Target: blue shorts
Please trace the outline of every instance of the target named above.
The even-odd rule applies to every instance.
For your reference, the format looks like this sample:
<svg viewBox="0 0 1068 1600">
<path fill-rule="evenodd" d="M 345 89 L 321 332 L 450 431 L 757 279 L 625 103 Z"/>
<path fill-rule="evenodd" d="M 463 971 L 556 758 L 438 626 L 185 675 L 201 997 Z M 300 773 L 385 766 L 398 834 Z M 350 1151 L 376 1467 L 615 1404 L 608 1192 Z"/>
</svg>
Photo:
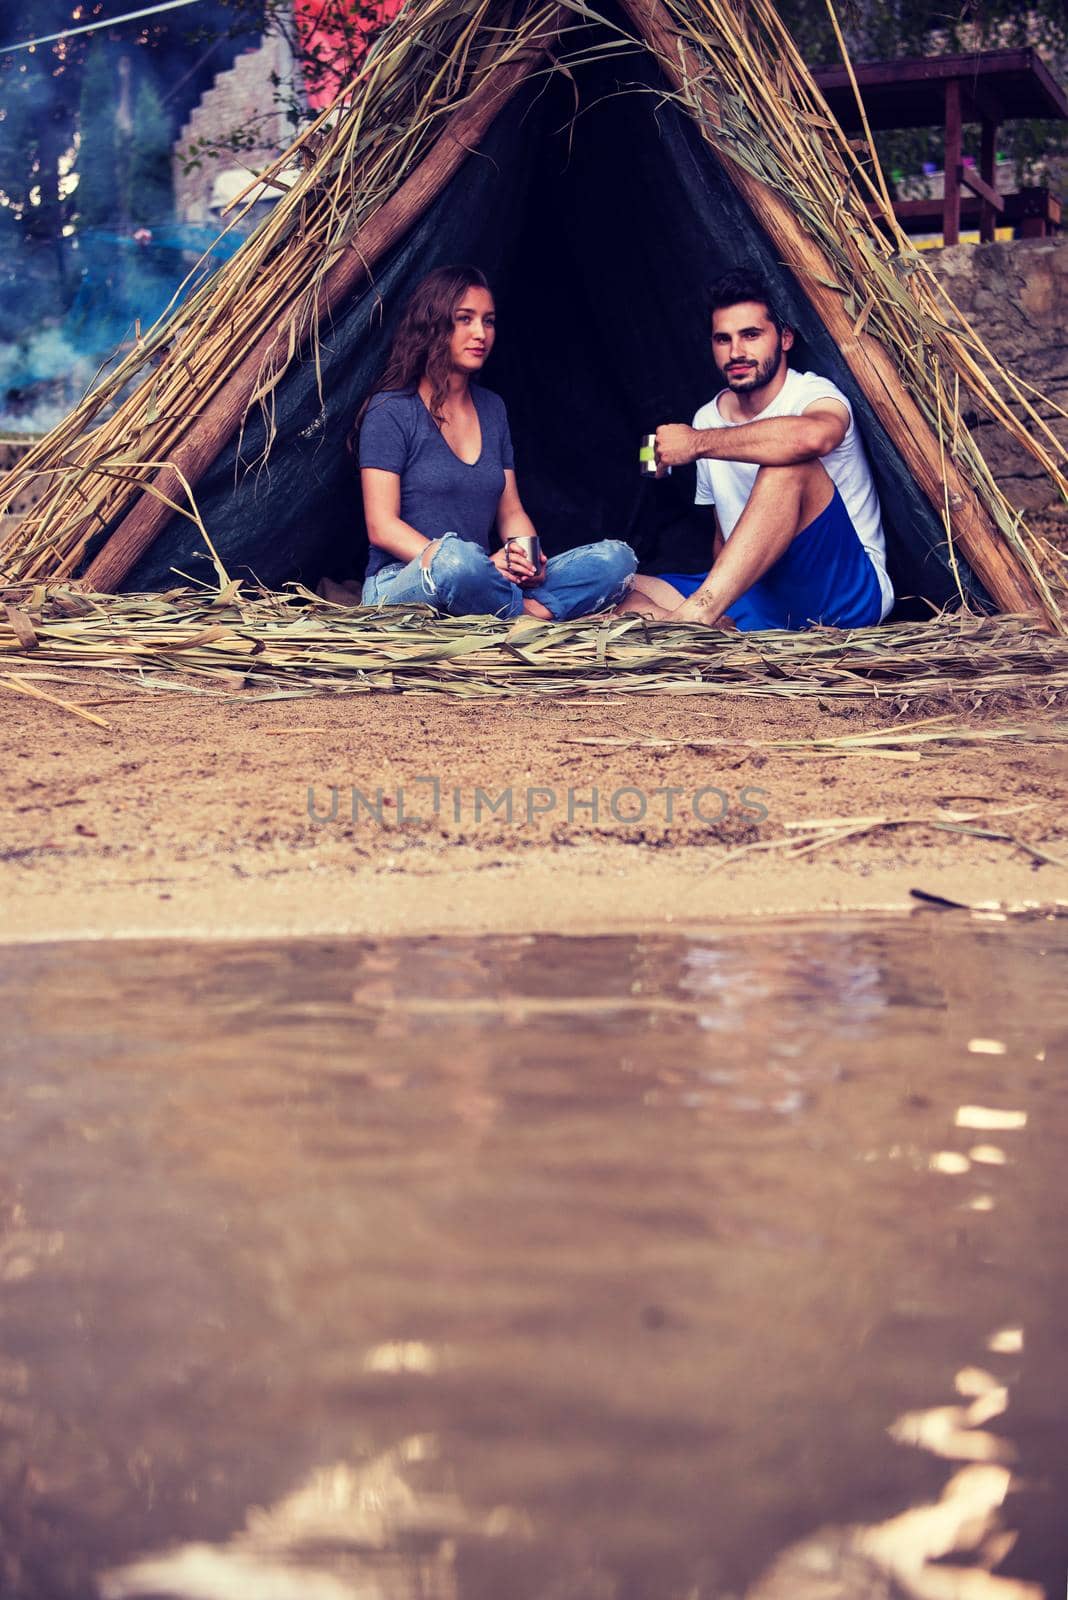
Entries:
<svg viewBox="0 0 1068 1600">
<path fill-rule="evenodd" d="M 873 563 L 861 543 L 836 486 L 827 508 L 797 535 L 777 562 L 729 607 L 727 614 L 742 632 L 770 629 L 800 629 L 819 624 L 844 628 L 873 626 L 881 620 L 883 598 Z M 703 584 L 707 573 L 658 575 L 688 598 Z"/>
</svg>

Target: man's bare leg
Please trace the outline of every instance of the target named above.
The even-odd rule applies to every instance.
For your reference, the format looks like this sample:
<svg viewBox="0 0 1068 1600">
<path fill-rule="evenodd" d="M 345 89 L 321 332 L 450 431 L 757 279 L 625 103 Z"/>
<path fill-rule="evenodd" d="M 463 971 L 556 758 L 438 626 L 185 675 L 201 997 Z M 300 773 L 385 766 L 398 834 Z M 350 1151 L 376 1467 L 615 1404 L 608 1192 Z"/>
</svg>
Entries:
<svg viewBox="0 0 1068 1600">
<path fill-rule="evenodd" d="M 704 584 L 674 612 L 672 620 L 718 624 L 724 612 L 776 563 L 788 548 L 794 538 L 828 507 L 835 488 L 821 462 L 815 460 L 790 466 L 761 468 L 744 510 Z"/>
<path fill-rule="evenodd" d="M 638 613 L 655 620 L 666 620 L 673 616 L 675 610 L 682 602 L 683 596 L 673 585 L 658 577 L 639 574 L 634 577 L 630 590 L 612 611 L 612 616 Z"/>
</svg>

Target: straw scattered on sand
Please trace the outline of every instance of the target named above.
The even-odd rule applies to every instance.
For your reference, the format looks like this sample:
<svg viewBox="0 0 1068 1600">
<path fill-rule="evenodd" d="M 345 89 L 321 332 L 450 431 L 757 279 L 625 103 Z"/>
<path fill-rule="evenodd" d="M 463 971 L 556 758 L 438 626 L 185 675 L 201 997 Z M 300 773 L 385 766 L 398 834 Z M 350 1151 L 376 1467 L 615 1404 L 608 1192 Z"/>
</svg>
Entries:
<svg viewBox="0 0 1068 1600">
<path fill-rule="evenodd" d="M 851 632 L 832 629 L 751 634 L 612 616 L 559 623 L 439 617 L 424 607 L 353 608 L 332 604 L 297 586 L 281 593 L 246 590 L 233 581 L 219 590 L 178 589 L 161 594 L 89 595 L 72 588 L 7 590 L 0 628 L 0 651 L 9 667 L 108 669 L 138 688 L 276 698 L 320 694 L 392 692 L 491 698 L 656 694 L 857 697 L 887 698 L 895 705 L 930 696 L 970 696 L 972 704 L 994 693 L 1025 694 L 1051 705 L 1068 689 L 1068 639 L 1043 631 L 1033 618 L 960 614 Z M 923 748 L 952 737 L 951 729 L 916 729 L 907 741 L 896 731 L 895 746 Z M 834 738 L 828 747 L 847 751 L 851 742 Z"/>
</svg>

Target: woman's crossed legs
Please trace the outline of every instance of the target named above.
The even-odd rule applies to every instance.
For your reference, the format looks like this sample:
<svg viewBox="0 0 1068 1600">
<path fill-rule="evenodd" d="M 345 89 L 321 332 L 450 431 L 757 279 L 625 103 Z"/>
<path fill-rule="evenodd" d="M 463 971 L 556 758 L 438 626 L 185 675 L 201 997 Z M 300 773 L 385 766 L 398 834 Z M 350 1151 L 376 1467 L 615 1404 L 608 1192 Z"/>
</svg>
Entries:
<svg viewBox="0 0 1068 1600">
<path fill-rule="evenodd" d="M 550 557 L 541 582 L 523 587 L 509 580 L 477 545 L 452 533 L 444 534 L 424 566 L 420 556 L 408 563 L 393 562 L 365 581 L 363 604 L 392 605 L 426 604 L 447 615 L 492 615 L 511 620 L 529 610 L 523 602 L 530 600 L 529 614 L 561 621 L 592 614 L 616 605 L 628 591 L 638 563 L 632 549 L 621 541 L 605 540 Z"/>
</svg>

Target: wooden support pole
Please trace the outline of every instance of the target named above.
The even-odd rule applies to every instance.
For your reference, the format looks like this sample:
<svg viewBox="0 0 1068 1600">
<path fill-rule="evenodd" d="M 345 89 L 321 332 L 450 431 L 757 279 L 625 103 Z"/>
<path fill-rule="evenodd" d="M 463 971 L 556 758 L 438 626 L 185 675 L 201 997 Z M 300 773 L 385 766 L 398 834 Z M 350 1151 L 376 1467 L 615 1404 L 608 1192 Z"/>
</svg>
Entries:
<svg viewBox="0 0 1068 1600">
<path fill-rule="evenodd" d="M 394 194 L 361 227 L 339 259 L 325 275 L 314 311 L 323 322 L 355 292 L 372 268 L 425 211 L 484 136 L 493 121 L 550 48 L 571 13 L 559 5 L 527 49 L 498 67 L 489 67 L 485 78 L 447 123 L 427 156 Z M 237 431 L 266 372 L 285 360 L 290 338 L 289 320 L 260 338 L 228 380 L 193 421 L 149 489 L 145 489 L 81 576 L 81 586 L 100 593 L 116 590 L 174 513 L 166 501 L 183 504 L 186 498 L 182 477 L 193 491 L 206 470 Z M 295 333 L 298 350 L 305 344 L 314 321 L 311 308 L 306 307 Z"/>
<path fill-rule="evenodd" d="M 980 174 L 985 185 L 996 195 L 996 159 L 998 123 L 985 116 L 981 124 Z M 998 210 L 1004 210 L 1003 201 L 998 208 L 984 200 L 981 207 L 979 233 L 981 242 L 992 242 L 995 238 Z"/>
<path fill-rule="evenodd" d="M 943 470 L 938 441 L 915 401 L 909 395 L 886 348 L 870 335 L 853 333 L 853 320 L 844 309 L 843 296 L 831 287 L 837 273 L 819 244 L 805 232 L 797 216 L 780 195 L 721 151 L 719 156 L 726 171 L 817 312 L 902 459 L 940 516 L 948 500 L 953 538 L 1000 609 L 1009 612 L 1045 611 L 1030 579 L 999 536 L 974 491 L 947 456 Z M 621 0 L 637 31 L 656 53 L 665 72 L 684 96 L 699 94 L 714 125 L 722 121 L 708 75 L 686 40 L 678 33 L 660 0 Z"/>
<path fill-rule="evenodd" d="M 960 221 L 960 170 L 962 155 L 961 97 L 959 79 L 948 79 L 945 84 L 943 233 L 944 245 L 951 246 L 959 243 Z"/>
</svg>

